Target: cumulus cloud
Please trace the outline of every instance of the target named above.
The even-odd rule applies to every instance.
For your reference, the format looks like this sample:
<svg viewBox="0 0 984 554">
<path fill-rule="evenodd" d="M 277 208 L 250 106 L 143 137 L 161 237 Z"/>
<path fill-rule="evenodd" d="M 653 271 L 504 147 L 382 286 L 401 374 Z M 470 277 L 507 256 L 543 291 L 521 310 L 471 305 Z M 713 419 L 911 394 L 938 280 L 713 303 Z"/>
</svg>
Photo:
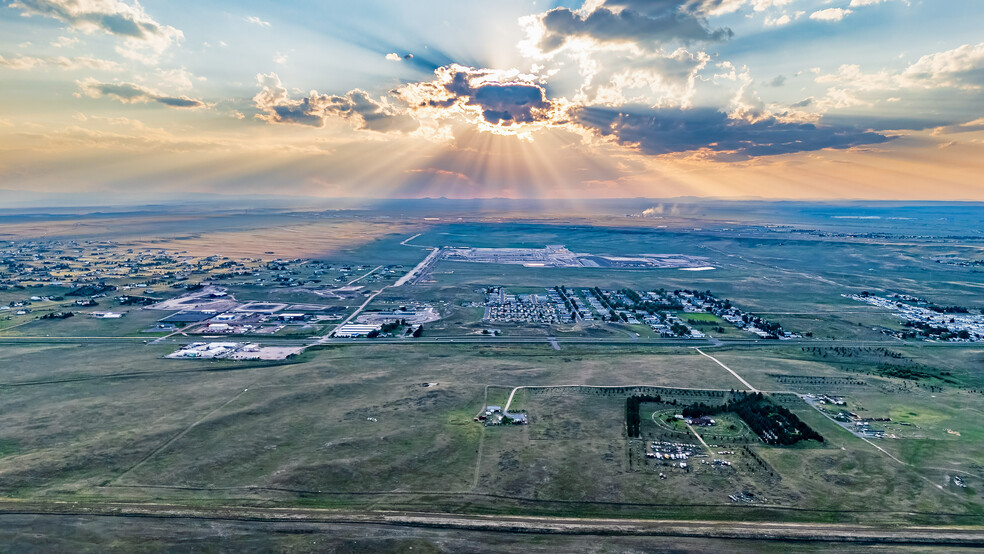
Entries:
<svg viewBox="0 0 984 554">
<path fill-rule="evenodd" d="M 696 91 L 697 76 L 710 60 L 710 56 L 703 52 L 692 53 L 681 47 L 673 52 L 648 52 L 625 56 L 609 55 L 585 64 L 580 70 L 584 81 L 573 101 L 583 104 L 617 105 L 632 102 L 647 102 L 654 106 L 661 107 L 689 106 Z"/>
<path fill-rule="evenodd" d="M 35 15 L 56 19 L 85 33 L 103 32 L 124 39 L 124 45 L 116 47 L 117 52 L 123 56 L 153 64 L 165 50 L 183 39 L 183 33 L 173 27 L 159 23 L 149 16 L 138 2 L 128 3 L 121 0 L 16 0 L 9 5 L 20 10 L 26 17 Z"/>
<path fill-rule="evenodd" d="M 103 83 L 91 78 L 78 82 L 79 90 L 78 96 L 84 96 L 92 98 L 101 98 L 106 97 L 114 99 L 126 104 L 155 102 L 173 108 L 201 108 L 207 106 L 203 101 L 183 96 L 169 96 L 160 94 L 132 83 Z"/>
<path fill-rule="evenodd" d="M 413 54 L 406 54 L 402 56 L 396 53 L 389 53 L 384 56 L 384 58 L 389 61 L 398 61 L 396 62 L 407 60 L 411 60 L 414 58 Z"/>
<path fill-rule="evenodd" d="M 814 20 L 836 22 L 843 20 L 847 16 L 853 13 L 851 9 L 835 8 L 828 8 L 821 10 L 815 11 L 810 15 L 810 19 Z"/>
<path fill-rule="evenodd" d="M 728 12 L 740 6 L 745 0 L 587 0 L 580 9 L 557 8 L 519 20 L 526 32 L 526 39 L 519 44 L 522 55 L 537 61 L 537 71 L 548 78 L 559 74 L 552 80 L 570 83 L 578 78 L 580 86 L 570 99 L 575 103 L 612 106 L 632 102 L 647 102 L 656 107 L 689 106 L 695 94 L 698 75 L 712 57 L 690 44 L 724 40 L 733 35 L 729 29 L 712 29 L 707 22 L 707 15 Z"/>
<path fill-rule="evenodd" d="M 408 83 L 392 90 L 388 96 L 376 100 L 358 89 L 339 96 L 312 92 L 302 98 L 293 98 L 275 73 L 257 76 L 262 89 L 253 100 L 262 113 L 256 116 L 270 123 L 289 123 L 321 127 L 332 117 L 352 121 L 357 128 L 381 131 L 433 130 L 433 126 L 469 124 L 481 131 L 529 137 L 533 132 L 549 128 L 562 129 L 589 140 L 603 138 L 646 155 L 690 154 L 721 161 L 742 161 L 757 157 L 829 149 L 842 149 L 888 141 L 888 136 L 849 125 L 819 125 L 819 115 L 801 110 L 818 102 L 812 97 L 789 106 L 765 105 L 751 87 L 753 80 L 746 69 L 732 77 L 741 84 L 727 110 L 632 104 L 624 106 L 587 105 L 560 97 L 550 97 L 539 75 L 451 64 L 436 69 L 432 80 Z"/>
<path fill-rule="evenodd" d="M 166 88 L 175 90 L 184 91 L 193 89 L 193 80 L 204 81 L 206 77 L 197 77 L 186 69 L 182 67 L 166 70 L 158 70 L 155 72 L 160 85 Z"/>
<path fill-rule="evenodd" d="M 270 22 L 263 20 L 258 17 L 254 16 L 249 16 L 244 19 L 249 23 L 257 25 L 261 27 L 265 27 L 269 28 L 272 24 Z"/>
<path fill-rule="evenodd" d="M 783 14 L 776 17 L 766 17 L 763 23 L 767 26 L 782 26 L 788 24 L 792 20 L 788 14 Z"/>
<path fill-rule="evenodd" d="M 690 5 L 697 8 L 699 12 L 711 15 L 719 15 L 732 13 L 747 5 L 757 12 L 761 12 L 773 8 L 779 8 L 791 4 L 797 0 L 705 0 L 691 2 Z"/>
<path fill-rule="evenodd" d="M 528 33 L 527 49 L 533 48 L 540 55 L 549 55 L 561 49 L 573 40 L 586 39 L 596 43 L 630 44 L 637 47 L 657 48 L 662 45 L 671 42 L 689 43 L 703 41 L 721 41 L 730 38 L 733 33 L 728 28 L 711 29 L 707 24 L 706 15 L 723 4 L 721 0 L 604 0 L 593 2 L 589 1 L 579 10 L 560 7 L 521 20 Z"/>
<path fill-rule="evenodd" d="M 864 72 L 860 66 L 855 64 L 841 65 L 836 73 L 821 75 L 816 78 L 817 83 L 833 83 L 844 88 L 859 91 L 878 91 L 885 90 L 953 88 L 968 90 L 979 90 L 984 88 L 984 42 L 974 45 L 966 44 L 951 50 L 925 55 L 900 72 L 885 70 L 868 73 Z"/>
<path fill-rule="evenodd" d="M 442 119 L 450 117 L 463 117 L 486 130 L 499 131 L 517 126 L 553 123 L 563 116 L 563 102 L 552 102 L 547 99 L 544 87 L 537 83 L 533 75 L 522 74 L 516 71 L 503 71 L 473 68 L 455 64 L 435 69 L 435 80 L 408 84 L 394 91 L 412 110 L 426 116 Z"/>
<path fill-rule="evenodd" d="M 255 116 L 269 123 L 289 123 L 319 127 L 323 127 L 328 119 L 335 117 L 350 121 L 359 129 L 386 132 L 396 131 L 409 132 L 418 128 L 419 124 L 410 116 L 395 107 L 372 99 L 366 92 L 356 89 L 341 96 L 337 95 L 320 94 L 312 90 L 307 97 L 298 100 L 292 99 L 276 73 L 257 75 L 258 84 L 263 88 L 253 99 L 254 103 L 263 113 Z"/>
<path fill-rule="evenodd" d="M 755 157 L 776 155 L 833 148 L 838 149 L 887 142 L 889 138 L 881 134 L 849 127 L 825 126 L 784 122 L 774 117 L 764 117 L 753 122 L 730 118 L 727 114 L 710 108 L 647 110 L 619 110 L 585 106 L 576 110 L 574 116 L 576 123 L 602 136 L 610 137 L 620 144 L 632 147 L 643 153 L 654 155 L 662 155 L 685 152 L 702 152 L 709 158 L 724 161 L 739 161 Z"/>
<path fill-rule="evenodd" d="M 901 75 L 901 81 L 909 86 L 917 86 L 926 88 L 953 87 L 972 89 L 980 89 L 984 83 L 984 42 L 974 45 L 967 44 L 951 50 L 927 55 L 922 57 L 903 71 Z"/>
<path fill-rule="evenodd" d="M 66 57 L 62 56 L 48 57 L 17 56 L 9 59 L 0 55 L 0 68 L 4 68 L 16 70 L 26 70 L 49 67 L 66 70 L 85 69 L 116 72 L 120 71 L 124 68 L 116 62 L 88 57 Z"/>
</svg>

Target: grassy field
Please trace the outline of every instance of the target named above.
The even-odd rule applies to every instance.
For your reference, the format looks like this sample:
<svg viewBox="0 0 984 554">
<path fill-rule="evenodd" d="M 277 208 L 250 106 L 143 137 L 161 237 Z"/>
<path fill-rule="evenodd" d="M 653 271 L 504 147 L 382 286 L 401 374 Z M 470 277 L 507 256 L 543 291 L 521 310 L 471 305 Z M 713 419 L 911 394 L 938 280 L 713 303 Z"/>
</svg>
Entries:
<svg viewBox="0 0 984 554">
<path fill-rule="evenodd" d="M 959 391 L 964 403 L 934 408 L 929 390 L 884 410 L 926 434 L 880 442 L 906 464 L 898 464 L 801 403 L 796 411 L 829 440 L 821 447 L 781 449 L 764 446 L 744 435 L 729 441 L 702 429 L 705 440 L 748 446 L 726 470 L 701 466 L 689 471 L 651 466 L 644 456 L 644 442 L 625 438 L 624 399 L 633 389 L 544 389 L 549 385 L 655 386 L 729 390 L 741 384 L 713 362 L 686 349 L 570 347 L 557 351 L 545 344 L 528 346 L 382 345 L 331 347 L 310 351 L 291 363 L 262 365 L 159 359 L 168 347 L 97 346 L 13 346 L 0 352 L 0 466 L 3 496 L 31 499 L 165 499 L 185 502 L 264 501 L 324 506 L 370 506 L 380 502 L 414 508 L 510 511 L 519 508 L 554 514 L 605 513 L 617 504 L 635 514 L 704 513 L 714 517 L 754 517 L 754 505 L 735 505 L 726 495 L 747 490 L 766 500 L 760 505 L 835 512 L 795 512 L 795 518 L 838 521 L 907 520 L 906 512 L 946 513 L 953 522 L 980 511 L 980 427 L 971 392 Z M 486 403 L 504 405 L 513 386 L 535 386 L 517 393 L 513 406 L 530 414 L 529 426 L 485 427 L 471 420 Z M 766 387 L 770 370 L 835 375 L 837 370 L 818 362 L 786 361 L 790 365 L 757 372 L 746 367 L 743 356 L 715 351 L 715 356 Z M 875 400 L 884 391 L 870 387 L 847 398 L 874 415 L 884 413 Z M 932 485 L 943 477 L 937 466 L 964 477 L 970 488 L 942 492 Z M 685 402 L 700 398 L 700 390 L 667 393 Z M 947 434 L 942 428 L 955 428 L 962 435 Z"/>
<path fill-rule="evenodd" d="M 314 290 L 334 287 L 379 265 L 414 266 L 428 251 L 398 243 L 419 231 L 415 245 L 534 246 L 565 244 L 573 251 L 601 254 L 680 253 L 705 256 L 714 271 L 565 269 L 439 262 L 432 273 L 434 282 L 386 289 L 368 309 L 418 302 L 438 308 L 443 319 L 425 325 L 424 337 L 454 337 L 496 328 L 506 337 L 541 337 L 539 344 L 365 343 L 315 347 L 284 363 L 161 359 L 175 346 L 143 344 L 141 332 L 167 313 L 132 308 L 121 320 L 34 320 L 59 306 L 38 302 L 35 314 L 0 321 L 0 337 L 49 337 L 50 343 L 4 344 L 0 352 L 0 496 L 21 501 L 158 501 L 200 506 L 243 505 L 565 515 L 883 523 L 984 524 L 984 349 L 888 340 L 881 328 L 898 329 L 894 315 L 840 296 L 862 290 L 918 294 L 935 302 L 981 309 L 982 274 L 929 262 L 944 246 L 863 241 L 812 241 L 647 227 L 492 223 L 422 224 L 418 221 L 333 222 L 272 216 L 260 226 L 266 235 L 236 244 L 235 255 L 270 251 L 270 237 L 287 246 L 275 256 L 318 256 L 367 269 L 326 273 L 322 283 L 291 287 L 236 284 L 229 288 L 238 299 L 358 307 L 365 296 L 328 300 Z M 626 437 L 625 397 L 654 386 L 681 405 L 744 386 L 733 374 L 690 348 L 630 344 L 653 335 L 647 326 L 580 324 L 548 326 L 482 323 L 483 286 L 503 285 L 516 293 L 561 285 L 576 287 L 707 290 L 792 331 L 856 342 L 853 346 L 781 343 L 703 348 L 706 352 L 785 405 L 825 437 L 824 443 L 782 448 L 765 446 L 733 415 L 722 415 L 718 427 L 692 430 L 678 421 L 666 422 L 674 407 L 644 403 L 640 440 Z M 184 235 L 171 220 L 156 237 L 132 241 L 205 252 L 243 236 L 242 220 L 231 216 Z M 788 392 L 839 395 L 852 413 L 881 421 L 887 438 L 867 443 Z M 645 457 L 649 440 L 699 441 L 695 433 L 710 445 L 709 457 L 727 456 L 733 465 L 668 466 Z M 504 406 L 516 386 L 512 409 L 528 413 L 528 426 L 486 426 L 472 420 L 486 404 Z M 685 322 L 722 339 L 749 336 L 710 314 L 680 313 Z M 562 342 L 554 350 L 546 337 L 619 338 L 620 344 L 578 345 Z M 3 305 L 33 294 L 65 293 L 65 289 L 0 290 Z M 229 529 L 245 547 L 268 544 L 245 531 Z M 307 336 L 325 329 L 287 327 L 280 336 Z M 378 290 L 394 278 L 366 278 L 366 290 Z M 728 499 L 738 493 L 753 493 L 753 503 Z M 411 542 L 372 543 L 395 551 Z M 92 524 L 94 537 L 106 530 Z"/>
<path fill-rule="evenodd" d="M 732 552 L 740 554 L 777 553 L 815 553 L 845 550 L 861 553 L 886 552 L 886 546 L 877 544 L 850 544 L 820 541 L 807 543 L 789 540 L 720 539 L 689 537 L 635 536 L 606 536 L 601 547 L 597 535 L 568 536 L 552 534 L 487 532 L 457 529 L 431 529 L 420 527 L 370 526 L 355 524 L 331 523 L 240 521 L 199 521 L 169 518 L 77 516 L 2 515 L 0 519 L 0 542 L 14 551 L 105 552 L 141 552 L 199 550 L 220 535 L 223 550 L 258 552 L 342 552 L 415 553 L 464 552 L 491 554 L 516 551 L 537 554 L 559 552 L 594 553 L 600 550 L 619 552 Z M 939 547 L 906 545 L 905 552 L 939 552 Z M 947 552 L 976 552 L 973 548 L 948 547 Z"/>
</svg>

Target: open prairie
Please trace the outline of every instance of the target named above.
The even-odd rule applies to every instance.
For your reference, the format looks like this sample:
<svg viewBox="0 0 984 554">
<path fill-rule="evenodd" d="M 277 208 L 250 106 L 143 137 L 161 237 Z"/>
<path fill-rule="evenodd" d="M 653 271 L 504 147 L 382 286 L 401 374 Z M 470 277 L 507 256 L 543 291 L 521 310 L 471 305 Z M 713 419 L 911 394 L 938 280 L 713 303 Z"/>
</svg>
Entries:
<svg viewBox="0 0 984 554">
<path fill-rule="evenodd" d="M 984 307 L 978 292 L 984 281 L 976 266 L 933 262 L 947 247 L 931 239 L 850 237 L 820 241 L 746 222 L 739 227 L 648 226 L 637 218 L 616 226 L 559 222 L 372 220 L 338 216 L 329 220 L 280 215 L 249 229 L 192 220 L 181 236 L 157 218 L 139 224 L 165 226 L 156 234 L 84 241 L 7 242 L 8 285 L 0 293 L 0 449 L 0 492 L 4 507 L 125 504 L 185 507 L 427 512 L 526 517 L 604 517 L 829 524 L 984 525 L 984 395 L 984 352 L 975 340 L 903 334 L 914 328 L 894 311 L 925 305 L 971 319 Z M 561 243 L 571 252 L 628 259 L 645 253 L 701 256 L 712 269 L 685 271 L 673 268 L 545 267 L 425 259 L 438 247 L 541 248 Z M 764 402 L 823 438 L 781 446 L 749 415 L 725 406 L 740 391 L 762 392 Z M 369 336 L 332 336 L 361 314 L 392 325 Z M 201 344 L 239 349 L 235 357 L 165 359 Z M 304 351 L 282 360 L 250 360 L 249 347 Z M 859 301 L 859 293 L 896 299 L 882 307 Z M 680 415 L 712 409 L 712 424 Z M 514 310 L 506 320 L 489 318 L 495 308 Z M 407 321 L 429 313 L 418 334 Z M 67 519 L 37 521 L 56 529 Z M 414 280 L 398 282 L 419 263 Z"/>
</svg>

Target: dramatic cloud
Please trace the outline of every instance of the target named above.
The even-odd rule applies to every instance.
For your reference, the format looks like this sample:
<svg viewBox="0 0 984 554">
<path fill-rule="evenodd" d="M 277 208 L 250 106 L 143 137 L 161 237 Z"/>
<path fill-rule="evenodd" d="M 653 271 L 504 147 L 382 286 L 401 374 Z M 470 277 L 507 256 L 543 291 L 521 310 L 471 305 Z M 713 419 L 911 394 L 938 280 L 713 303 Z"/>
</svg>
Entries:
<svg viewBox="0 0 984 554">
<path fill-rule="evenodd" d="M 323 127 L 327 119 L 335 117 L 353 122 L 356 128 L 381 132 L 410 132 L 418 128 L 419 124 L 411 117 L 392 106 L 384 104 L 373 99 L 364 91 L 354 89 L 343 96 L 323 94 L 311 91 L 307 97 L 299 100 L 291 99 L 288 91 L 282 84 L 276 73 L 257 75 L 258 82 L 262 89 L 253 99 L 257 108 L 265 113 L 255 116 L 269 123 L 289 123 L 319 127 Z"/>
<path fill-rule="evenodd" d="M 108 97 L 126 104 L 155 102 L 173 108 L 199 108 L 206 107 L 205 103 L 200 100 L 182 96 L 170 96 L 162 95 L 132 83 L 102 83 L 92 79 L 79 81 L 79 96 L 86 96 L 92 98 L 99 98 Z"/>
<path fill-rule="evenodd" d="M 563 98 L 550 98 L 536 75 L 455 65 L 437 68 L 433 80 L 409 83 L 390 92 L 391 96 L 377 100 L 359 89 L 340 96 L 312 92 L 304 98 L 293 99 L 275 74 L 257 76 L 262 89 L 253 100 L 262 113 L 256 117 L 272 123 L 290 123 L 320 127 L 333 117 L 354 121 L 357 128 L 378 131 L 412 131 L 422 124 L 428 129 L 449 123 L 469 123 L 480 131 L 529 137 L 532 132 L 547 128 L 566 129 L 574 136 L 610 138 L 645 155 L 691 153 L 721 161 L 739 161 L 757 157 L 833 148 L 842 149 L 888 141 L 887 136 L 849 126 L 817 125 L 819 115 L 800 111 L 815 101 L 811 98 L 790 106 L 765 106 L 751 88 L 752 80 L 746 71 L 734 76 L 741 84 L 727 111 L 709 108 L 686 109 L 678 105 L 613 108 L 579 103 Z"/>
<path fill-rule="evenodd" d="M 702 41 L 721 41 L 732 37 L 732 31 L 726 28 L 712 29 L 707 25 L 705 15 L 722 4 L 721 0 L 609 0 L 600 2 L 587 2 L 581 10 L 559 7 L 538 15 L 523 19 L 531 44 L 543 55 L 548 55 L 561 49 L 573 39 L 588 39 L 597 43 L 630 44 L 637 47 L 657 48 L 663 44 L 675 41 L 686 43 Z"/>
<path fill-rule="evenodd" d="M 710 56 L 703 52 L 692 53 L 681 47 L 673 52 L 650 52 L 618 54 L 609 53 L 589 62 L 585 61 L 581 68 L 582 84 L 574 100 L 578 104 L 617 105 L 635 102 L 646 102 L 657 107 L 688 107 L 696 91 L 697 75 L 710 61 Z"/>
<path fill-rule="evenodd" d="M 655 107 L 688 107 L 694 97 L 699 73 L 712 58 L 707 53 L 684 45 L 692 43 L 725 40 L 733 35 L 729 29 L 711 30 L 706 21 L 707 14 L 731 12 L 744 1 L 704 0 L 595 0 L 586 2 L 578 11 L 560 7 L 541 14 L 520 19 L 527 37 L 518 45 L 522 54 L 540 63 L 540 74 L 551 78 L 551 82 L 580 80 L 580 86 L 570 98 L 575 104 L 612 106 L 635 102 L 646 102 Z"/>
<path fill-rule="evenodd" d="M 118 0 L 16 0 L 9 5 L 21 10 L 25 16 L 37 15 L 59 20 L 86 33 L 102 32 L 122 38 L 125 42 L 124 46 L 117 47 L 117 52 L 124 56 L 150 63 L 154 62 L 167 48 L 183 39 L 183 32 L 168 25 L 162 25 L 151 18 L 137 2 L 131 4 Z"/>
<path fill-rule="evenodd" d="M 642 153 L 660 155 L 684 152 L 701 152 L 709 158 L 725 161 L 738 161 L 760 156 L 767 156 L 831 148 L 838 149 L 887 142 L 889 138 L 880 134 L 852 128 L 789 123 L 770 117 L 751 122 L 729 118 L 727 114 L 708 108 L 685 110 L 674 109 L 625 111 L 603 108 L 588 107 L 575 110 L 576 123 L 602 136 L 611 137 L 621 144 L 633 147 Z"/>
<path fill-rule="evenodd" d="M 478 69 L 455 64 L 435 69 L 435 80 L 405 85 L 394 92 L 417 113 L 438 119 L 461 116 L 486 130 L 511 134 L 516 130 L 511 127 L 531 124 L 550 124 L 563 117 L 563 103 L 547 101 L 545 89 L 535 81 L 535 77 L 514 71 L 505 72 L 488 69 Z"/>
<path fill-rule="evenodd" d="M 62 56 L 50 57 L 17 56 L 9 59 L 0 56 L 0 68 L 4 68 L 16 70 L 25 70 L 50 67 L 66 70 L 86 69 L 117 72 L 123 69 L 121 65 L 115 62 L 88 57 L 66 57 Z"/>
</svg>

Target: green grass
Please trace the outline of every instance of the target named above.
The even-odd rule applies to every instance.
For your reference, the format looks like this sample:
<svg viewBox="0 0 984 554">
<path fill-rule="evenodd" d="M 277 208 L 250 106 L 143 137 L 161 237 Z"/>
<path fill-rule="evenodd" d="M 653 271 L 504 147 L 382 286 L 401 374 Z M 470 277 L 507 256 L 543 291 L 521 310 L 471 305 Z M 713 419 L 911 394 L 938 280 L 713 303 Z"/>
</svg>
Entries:
<svg viewBox="0 0 984 554">
<path fill-rule="evenodd" d="M 772 469 L 761 469 L 752 455 L 736 454 L 736 473 L 705 469 L 689 473 L 674 470 L 667 481 L 655 479 L 653 472 L 668 471 L 639 461 L 646 459 L 624 435 L 624 392 L 604 388 L 578 393 L 565 389 L 528 389 L 517 393 L 513 406 L 530 414 L 531 426 L 487 428 L 471 421 L 488 397 L 488 404 L 504 405 L 512 386 L 578 383 L 733 387 L 733 378 L 710 361 L 685 349 L 585 346 L 556 351 L 544 344 L 523 346 L 426 345 L 324 347 L 306 354 L 293 363 L 259 365 L 158 359 L 166 347 L 99 346 L 100 357 L 92 356 L 92 347 L 17 346 L 2 352 L 4 383 L 23 381 L 26 368 L 44 359 L 65 361 L 32 380 L 50 380 L 50 384 L 1 387 L 0 440 L 17 447 L 0 459 L 6 482 L 24 498 L 67 498 L 90 493 L 107 498 L 150 498 L 163 493 L 146 485 L 197 487 L 197 492 L 166 492 L 173 501 L 227 497 L 223 488 L 260 487 L 306 491 L 305 498 L 324 490 L 322 505 L 342 493 L 407 491 L 419 496 L 400 500 L 403 506 L 425 501 L 427 491 L 490 493 L 520 498 L 585 502 L 602 502 L 715 504 L 727 512 L 727 495 L 739 489 L 755 490 L 788 506 L 875 508 L 864 494 L 878 494 L 885 505 L 913 511 L 923 504 L 937 510 L 962 510 L 934 498 L 932 488 L 905 468 L 873 470 L 886 457 L 805 407 L 796 411 L 830 440 L 823 448 L 775 449 L 749 444 Z M 973 430 L 967 430 L 965 442 L 946 434 L 952 460 L 968 468 L 978 453 Z M 666 394 L 684 404 L 698 400 L 697 393 L 683 390 Z M 878 488 L 858 489 L 867 472 L 876 476 Z M 849 399 L 878 414 L 870 396 Z M 933 449 L 923 446 L 904 456 L 915 461 Z M 180 437 L 139 465 L 140 460 L 182 433 Z M 950 419 L 921 422 L 940 426 L 957 424 Z M 807 477 L 798 474 L 799 467 L 815 467 Z M 699 430 L 706 438 L 717 436 L 712 428 Z M 258 497 L 281 498 L 260 488 Z M 136 372 L 138 377 L 113 377 L 121 372 Z M 905 482 L 889 490 L 883 481 Z M 830 476 L 846 474 L 842 485 Z M 928 415 L 923 406 L 908 411 Z M 833 504 L 820 496 L 842 499 Z"/>
<path fill-rule="evenodd" d="M 679 312 L 679 313 L 674 314 L 688 322 L 707 323 L 731 325 L 714 315 L 709 313 L 697 313 Z"/>
</svg>

